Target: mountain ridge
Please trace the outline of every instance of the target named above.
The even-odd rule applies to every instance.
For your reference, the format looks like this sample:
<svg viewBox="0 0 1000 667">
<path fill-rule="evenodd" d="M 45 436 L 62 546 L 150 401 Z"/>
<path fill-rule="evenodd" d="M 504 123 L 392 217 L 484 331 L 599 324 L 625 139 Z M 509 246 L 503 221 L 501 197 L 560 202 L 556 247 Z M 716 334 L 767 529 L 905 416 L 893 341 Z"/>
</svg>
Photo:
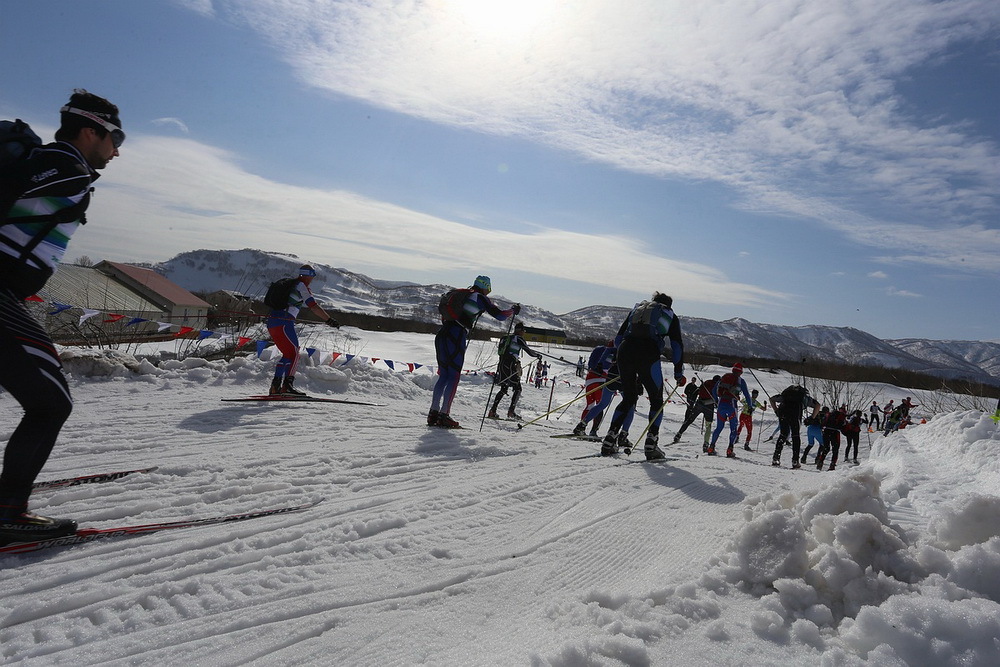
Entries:
<svg viewBox="0 0 1000 667">
<path fill-rule="evenodd" d="M 960 379 L 1000 386 L 1000 344 L 986 341 L 943 341 L 909 338 L 885 341 L 856 328 L 818 325 L 792 326 L 757 323 L 738 317 L 722 321 L 680 315 L 686 348 L 724 357 L 751 357 L 792 361 L 804 359 L 909 370 L 948 379 Z M 207 293 L 222 290 L 260 299 L 270 282 L 295 273 L 303 262 L 295 255 L 251 249 L 234 250 L 192 250 L 160 263 L 143 264 L 192 292 Z M 331 310 L 429 322 L 438 322 L 437 303 L 440 295 L 452 287 L 441 284 L 422 285 L 405 281 L 380 280 L 346 269 L 310 261 L 319 273 L 311 286 L 320 301 Z M 586 306 L 561 315 L 524 303 L 519 317 L 529 326 L 565 330 L 572 338 L 603 339 L 612 337 L 631 306 Z M 484 317 L 479 326 L 500 332 L 504 325 Z M 514 301 L 494 292 L 492 298 L 505 307 Z"/>
</svg>

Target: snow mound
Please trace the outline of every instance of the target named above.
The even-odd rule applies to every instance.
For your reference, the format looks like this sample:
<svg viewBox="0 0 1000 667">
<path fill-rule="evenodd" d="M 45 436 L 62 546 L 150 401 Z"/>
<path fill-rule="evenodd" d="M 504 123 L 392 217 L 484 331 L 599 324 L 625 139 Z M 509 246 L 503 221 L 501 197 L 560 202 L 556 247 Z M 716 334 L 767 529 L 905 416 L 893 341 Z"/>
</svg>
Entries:
<svg viewBox="0 0 1000 667">
<path fill-rule="evenodd" d="M 932 490 L 921 484 L 926 457 L 948 460 L 959 478 L 964 466 L 980 465 L 982 451 L 996 445 L 996 429 L 983 428 L 982 414 L 956 413 L 937 418 L 933 427 L 909 429 L 879 443 L 870 464 L 815 491 L 768 494 L 750 501 L 744 510 L 746 523 L 734 536 L 725 554 L 700 578 L 699 586 L 725 596 L 747 595 L 758 600 L 748 622 L 756 636 L 779 644 L 802 643 L 824 653 L 824 663 L 863 659 L 884 664 L 998 664 L 1000 656 L 1000 583 L 988 573 L 1000 572 L 1000 496 L 978 492 L 953 491 L 942 498 L 943 484 Z M 927 531 L 909 530 L 891 520 L 898 510 L 912 517 L 912 508 L 920 509 Z M 718 621 L 709 634 L 728 636 L 722 621 Z M 892 491 L 883 494 L 883 481 Z"/>
</svg>

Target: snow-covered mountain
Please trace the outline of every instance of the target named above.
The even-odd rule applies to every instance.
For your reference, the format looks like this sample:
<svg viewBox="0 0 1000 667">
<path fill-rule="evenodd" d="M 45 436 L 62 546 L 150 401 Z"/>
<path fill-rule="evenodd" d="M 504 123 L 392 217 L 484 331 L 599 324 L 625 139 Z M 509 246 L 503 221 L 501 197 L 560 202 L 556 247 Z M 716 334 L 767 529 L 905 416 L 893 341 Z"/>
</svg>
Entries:
<svg viewBox="0 0 1000 667">
<path fill-rule="evenodd" d="M 749 357 L 795 361 L 803 359 L 902 369 L 953 379 L 964 379 L 991 384 L 1000 384 L 1000 343 L 971 341 L 937 341 L 917 339 L 883 340 L 851 327 L 807 326 L 796 327 L 756 323 L 737 317 L 723 322 L 681 315 L 686 349 L 724 357 Z M 295 273 L 302 260 L 295 256 L 250 249 L 217 251 L 201 250 L 185 252 L 165 262 L 148 266 L 189 290 L 203 293 L 224 290 L 260 298 L 270 282 Z M 319 274 L 311 286 L 322 302 L 333 310 L 429 322 L 437 321 L 437 301 L 450 287 L 442 284 L 420 285 L 408 282 L 377 280 L 356 272 L 313 262 Z M 628 307 L 594 305 L 559 315 L 524 303 L 521 316 L 527 325 L 564 330 L 571 338 L 598 339 L 611 337 L 627 312 Z M 485 317 L 480 326 L 497 330 L 503 326 Z M 514 301 L 496 293 L 491 296 L 504 306 Z"/>
</svg>

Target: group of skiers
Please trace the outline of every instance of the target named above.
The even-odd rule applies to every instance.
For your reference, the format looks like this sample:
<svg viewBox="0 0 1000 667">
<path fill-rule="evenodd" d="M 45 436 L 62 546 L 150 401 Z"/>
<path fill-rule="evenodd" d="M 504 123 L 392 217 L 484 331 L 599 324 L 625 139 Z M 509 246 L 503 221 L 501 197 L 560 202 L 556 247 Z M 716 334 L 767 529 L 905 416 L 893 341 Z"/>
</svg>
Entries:
<svg viewBox="0 0 1000 667">
<path fill-rule="evenodd" d="M 894 400 L 890 400 L 886 405 L 881 408 L 874 399 L 869 409 L 869 414 L 867 422 L 871 428 L 882 429 L 885 435 L 911 424 L 910 409 L 917 406 L 911 402 L 911 397 L 905 397 L 899 405 L 894 405 Z"/>
<path fill-rule="evenodd" d="M 672 298 L 657 291 L 651 299 L 636 304 L 622 323 L 614 340 L 594 350 L 587 374 L 588 401 L 581 424 L 586 425 L 588 413 L 595 418 L 604 411 L 616 391 L 620 391 L 622 398 L 612 414 L 609 431 L 602 442 L 601 453 L 607 456 L 615 455 L 621 445 L 631 451 L 628 433 L 640 391 L 644 390 L 650 401 L 649 423 L 644 430 L 644 452 L 648 460 L 664 459 L 665 455 L 658 445 L 659 427 L 662 420 L 663 386 L 660 359 L 666 349 L 674 365 L 674 379 L 680 387 L 686 382 L 683 372 L 683 345 L 679 322 L 672 310 Z M 485 312 L 502 321 L 517 314 L 521 307 L 517 304 L 506 310 L 501 310 L 487 297 L 492 284 L 487 276 L 479 276 L 470 288 L 452 290 L 443 295 L 439 304 L 442 326 L 435 338 L 438 374 L 427 419 L 427 425 L 448 428 L 460 428 L 459 423 L 450 416 L 450 407 L 462 368 L 467 337 L 479 317 Z M 539 359 L 543 356 L 529 347 L 522 337 L 523 325 L 519 323 L 500 341 L 500 362 L 495 381 L 501 388 L 489 409 L 487 417 L 499 419 L 499 404 L 509 388 L 513 390 L 507 414 L 509 418 L 517 418 L 516 405 L 521 392 L 519 355 L 521 351 Z"/>
<path fill-rule="evenodd" d="M 735 363 L 730 371 L 699 384 L 696 378 L 688 385 L 684 376 L 683 343 L 679 320 L 673 311 L 671 297 L 657 292 L 649 299 L 636 304 L 622 322 L 614 338 L 593 349 L 585 365 L 584 390 L 586 405 L 572 434 L 598 439 L 598 430 L 616 394 L 622 397 L 612 414 L 609 430 L 601 440 L 601 456 L 615 456 L 621 448 L 629 454 L 634 446 L 628 435 L 639 394 L 645 391 L 650 404 L 642 447 L 648 461 L 666 458 L 658 443 L 663 407 L 663 382 L 660 359 L 666 352 L 673 364 L 677 387 L 683 387 L 687 405 L 685 417 L 671 444 L 679 442 L 687 428 L 701 417 L 704 422 L 703 453 L 713 456 L 726 425 L 730 426 L 725 451 L 726 457 L 735 457 L 735 445 L 745 436 L 743 448 L 750 451 L 755 413 L 772 406 L 778 418 L 777 439 L 771 465 L 779 466 L 785 445 L 792 446 L 792 468 L 800 468 L 814 445 L 818 445 L 814 463 L 820 470 L 829 457 L 829 470 L 834 470 L 839 459 L 841 434 L 846 441 L 845 459 L 857 463 L 861 428 L 883 414 L 885 434 L 906 423 L 913 404 L 908 396 L 898 407 L 891 400 L 883 409 L 874 400 L 867 420 L 861 410 L 823 408 L 801 385 L 792 385 L 762 403 L 758 390 L 748 388 L 742 363 Z M 439 372 L 427 425 L 454 428 L 460 425 L 448 414 L 463 363 L 466 337 L 480 315 L 485 312 L 502 321 L 518 313 L 519 305 L 503 311 L 489 301 L 490 279 L 481 275 L 469 289 L 451 291 L 442 297 L 439 307 L 443 324 L 435 339 Z M 494 382 L 500 388 L 488 409 L 487 418 L 500 419 L 499 406 L 509 389 L 512 393 L 507 418 L 520 419 L 516 409 L 521 393 L 519 356 L 522 351 L 540 361 L 543 355 L 529 347 L 523 338 L 524 324 L 519 322 L 500 341 L 498 351 L 500 358 Z M 800 432 L 802 423 L 807 426 L 808 445 L 802 450 Z M 812 412 L 803 422 L 804 409 Z"/>
</svg>

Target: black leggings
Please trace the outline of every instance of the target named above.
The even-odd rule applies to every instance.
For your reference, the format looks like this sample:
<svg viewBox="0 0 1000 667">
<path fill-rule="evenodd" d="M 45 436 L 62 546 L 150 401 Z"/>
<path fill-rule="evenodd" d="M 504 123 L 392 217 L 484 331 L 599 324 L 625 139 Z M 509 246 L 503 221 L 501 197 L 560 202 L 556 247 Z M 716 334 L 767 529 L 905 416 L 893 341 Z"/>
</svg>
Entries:
<svg viewBox="0 0 1000 667">
<path fill-rule="evenodd" d="M 509 411 L 514 412 L 522 391 L 520 379 L 521 365 L 517 357 L 507 354 L 500 357 L 496 378 L 496 382 L 500 387 L 492 406 L 492 411 L 496 411 L 502 398 L 506 395 L 508 388 L 512 388 L 512 396 Z"/>
<path fill-rule="evenodd" d="M 845 461 L 852 458 L 851 455 L 852 445 L 854 454 L 853 458 L 855 461 L 858 457 L 858 448 L 860 437 L 860 432 L 847 432 L 844 434 L 846 439 L 845 456 Z"/>
<path fill-rule="evenodd" d="M 619 348 L 618 357 L 622 399 L 615 409 L 608 434 L 619 432 L 631 411 L 635 409 L 641 387 L 645 389 L 650 405 L 648 435 L 657 437 L 662 417 L 663 394 L 662 389 L 662 376 L 660 366 L 660 352 L 656 343 L 651 339 L 626 338 Z"/>
<path fill-rule="evenodd" d="M 57 353 L 48 335 L 34 319 L 21 301 L 6 289 L 0 289 L 0 383 L 20 404 L 24 411 L 23 417 L 9 439 L 4 453 L 2 474 L 0 474 L 0 504 L 21 504 L 27 501 L 33 483 L 46 462 L 63 425 L 71 413 L 73 404 Z"/>
</svg>

